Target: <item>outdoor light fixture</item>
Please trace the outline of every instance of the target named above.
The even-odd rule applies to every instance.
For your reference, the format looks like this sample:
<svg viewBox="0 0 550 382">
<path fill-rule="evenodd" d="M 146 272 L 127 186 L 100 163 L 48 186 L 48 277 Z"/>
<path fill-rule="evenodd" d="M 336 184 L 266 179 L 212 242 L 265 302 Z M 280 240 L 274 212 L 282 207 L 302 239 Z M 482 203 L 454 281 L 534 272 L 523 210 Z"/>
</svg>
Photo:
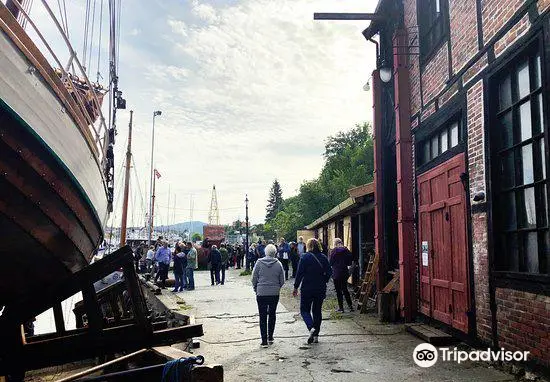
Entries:
<svg viewBox="0 0 550 382">
<path fill-rule="evenodd" d="M 366 91 L 370 91 L 370 78 L 369 81 L 367 81 L 363 87 L 363 90 Z"/>
<path fill-rule="evenodd" d="M 381 81 L 385 83 L 388 83 L 391 79 L 392 77 L 391 68 L 386 66 L 382 66 L 379 71 Z"/>
</svg>

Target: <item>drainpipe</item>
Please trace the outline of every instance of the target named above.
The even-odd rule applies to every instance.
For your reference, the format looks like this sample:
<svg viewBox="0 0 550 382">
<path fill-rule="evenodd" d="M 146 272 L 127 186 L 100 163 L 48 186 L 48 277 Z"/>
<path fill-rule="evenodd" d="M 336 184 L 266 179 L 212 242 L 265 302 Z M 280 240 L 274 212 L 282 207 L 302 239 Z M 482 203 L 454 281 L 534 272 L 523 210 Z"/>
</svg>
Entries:
<svg viewBox="0 0 550 382">
<path fill-rule="evenodd" d="M 400 275 L 400 303 L 401 313 L 405 320 L 411 322 L 416 311 L 415 262 L 414 209 L 412 188 L 413 184 L 412 139 L 410 121 L 410 95 L 408 58 L 406 54 L 407 38 L 407 30 L 396 30 L 393 38 L 394 72 L 396 137 L 397 183 L 397 198 L 398 214 L 397 219 Z"/>
<path fill-rule="evenodd" d="M 378 70 L 379 66 L 380 56 L 380 52 L 379 43 L 375 40 L 373 38 L 369 38 L 368 41 L 374 44 L 375 44 L 376 52 L 376 67 Z"/>
</svg>

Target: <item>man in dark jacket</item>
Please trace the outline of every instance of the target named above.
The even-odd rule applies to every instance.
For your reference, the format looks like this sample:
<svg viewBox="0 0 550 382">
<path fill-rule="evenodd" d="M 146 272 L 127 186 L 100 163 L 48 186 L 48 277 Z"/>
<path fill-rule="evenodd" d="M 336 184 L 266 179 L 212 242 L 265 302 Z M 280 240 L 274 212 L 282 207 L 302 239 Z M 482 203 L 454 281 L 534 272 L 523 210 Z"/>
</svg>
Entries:
<svg viewBox="0 0 550 382">
<path fill-rule="evenodd" d="M 280 244 L 278 248 L 278 256 L 279 260 L 282 264 L 285 272 L 285 280 L 288 280 L 289 261 L 290 255 L 290 247 L 288 243 L 286 242 L 284 238 L 281 238 Z"/>
<path fill-rule="evenodd" d="M 300 285 L 301 298 L 300 303 L 300 312 L 309 332 L 309 337 L 307 342 L 310 344 L 313 342 L 317 343 L 322 319 L 322 314 L 321 310 L 323 301 L 326 297 L 326 286 L 332 274 L 332 270 L 328 260 L 321 252 L 318 240 L 312 238 L 307 241 L 306 247 L 307 251 L 300 261 L 294 284 L 293 296 L 297 296 Z"/>
<path fill-rule="evenodd" d="M 346 248 L 340 238 L 335 238 L 334 241 L 335 248 L 332 250 L 329 261 L 333 272 L 333 279 L 337 296 L 339 308 L 337 312 L 344 313 L 343 304 L 343 297 L 344 295 L 350 311 L 354 311 L 353 307 L 351 297 L 347 287 L 347 280 L 349 276 L 348 266 L 352 265 L 352 254 L 347 247 Z"/>
<path fill-rule="evenodd" d="M 213 287 L 215 279 L 216 285 L 220 285 L 220 269 L 222 261 L 221 254 L 216 245 L 212 245 L 208 258 L 208 262 L 210 263 L 211 284 Z"/>
</svg>

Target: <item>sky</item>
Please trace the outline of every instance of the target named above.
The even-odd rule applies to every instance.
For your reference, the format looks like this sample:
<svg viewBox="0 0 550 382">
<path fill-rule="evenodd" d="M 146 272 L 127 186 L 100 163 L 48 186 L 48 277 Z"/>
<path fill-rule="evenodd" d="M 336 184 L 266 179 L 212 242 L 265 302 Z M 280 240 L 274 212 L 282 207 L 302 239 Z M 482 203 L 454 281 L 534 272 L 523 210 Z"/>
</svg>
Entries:
<svg viewBox="0 0 550 382">
<path fill-rule="evenodd" d="M 323 165 L 324 140 L 329 136 L 372 118 L 372 93 L 362 90 L 375 66 L 375 48 L 360 34 L 368 25 L 369 21 L 313 21 L 313 12 L 373 12 L 377 0 L 326 1 L 322 0 L 122 0 L 119 57 L 119 86 L 127 103 L 127 109 L 119 111 L 115 150 L 116 170 L 114 226 L 119 225 L 123 179 L 121 175 L 128 137 L 129 110 L 134 110 L 132 150 L 135 166 L 132 170 L 129 225 L 142 225 L 148 201 L 153 110 L 163 111 L 155 123 L 154 165 L 162 176 L 156 183 L 156 225 L 187 221 L 191 218 L 190 207 L 193 203 L 193 219 L 207 222 L 213 184 L 216 185 L 221 224 L 245 218 L 244 198 L 248 194 L 251 224 L 263 222 L 269 189 L 275 177 L 281 183 L 284 198 L 295 195 L 302 181 L 316 178 Z M 86 0 L 71 0 L 67 5 L 70 41 L 82 60 Z M 95 33 L 91 42 L 93 63 L 101 52 L 99 71 L 104 79 L 108 79 L 106 44 L 108 34 L 106 17 L 102 24 L 102 44 L 99 43 L 99 18 L 102 0 L 90 0 L 90 4 L 96 2 Z M 40 21 L 43 10 L 34 8 L 30 14 Z M 43 20 L 43 29 L 54 36 L 54 28 Z M 52 45 L 63 51 L 63 45 L 58 38 Z M 95 80 L 96 64 L 91 63 L 91 77 Z"/>
</svg>

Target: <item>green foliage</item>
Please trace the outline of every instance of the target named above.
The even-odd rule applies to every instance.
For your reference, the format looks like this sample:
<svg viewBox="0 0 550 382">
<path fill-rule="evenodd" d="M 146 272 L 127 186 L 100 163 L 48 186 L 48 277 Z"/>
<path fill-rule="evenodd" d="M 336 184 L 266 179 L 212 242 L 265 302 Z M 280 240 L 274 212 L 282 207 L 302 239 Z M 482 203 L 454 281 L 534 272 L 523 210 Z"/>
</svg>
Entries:
<svg viewBox="0 0 550 382">
<path fill-rule="evenodd" d="M 340 132 L 326 140 L 324 157 L 325 163 L 318 178 L 303 182 L 297 195 L 284 201 L 279 212 L 271 219 L 266 221 L 266 229 L 290 240 L 295 240 L 296 231 L 312 222 L 343 201 L 349 196 L 347 190 L 372 181 L 374 165 L 373 140 L 369 123 L 364 123 L 346 132 Z"/>
<path fill-rule="evenodd" d="M 242 271 L 239 275 L 240 276 L 247 276 L 252 274 L 251 270 L 246 270 Z"/>
<path fill-rule="evenodd" d="M 280 184 L 277 179 L 275 179 L 270 190 L 267 204 L 266 213 L 266 222 L 269 222 L 274 219 L 278 212 L 281 210 L 283 202 L 282 191 Z"/>
<path fill-rule="evenodd" d="M 202 240 L 202 235 L 201 235 L 198 233 L 193 233 L 192 238 L 191 236 L 191 241 L 194 242 L 196 242 Z"/>
</svg>

